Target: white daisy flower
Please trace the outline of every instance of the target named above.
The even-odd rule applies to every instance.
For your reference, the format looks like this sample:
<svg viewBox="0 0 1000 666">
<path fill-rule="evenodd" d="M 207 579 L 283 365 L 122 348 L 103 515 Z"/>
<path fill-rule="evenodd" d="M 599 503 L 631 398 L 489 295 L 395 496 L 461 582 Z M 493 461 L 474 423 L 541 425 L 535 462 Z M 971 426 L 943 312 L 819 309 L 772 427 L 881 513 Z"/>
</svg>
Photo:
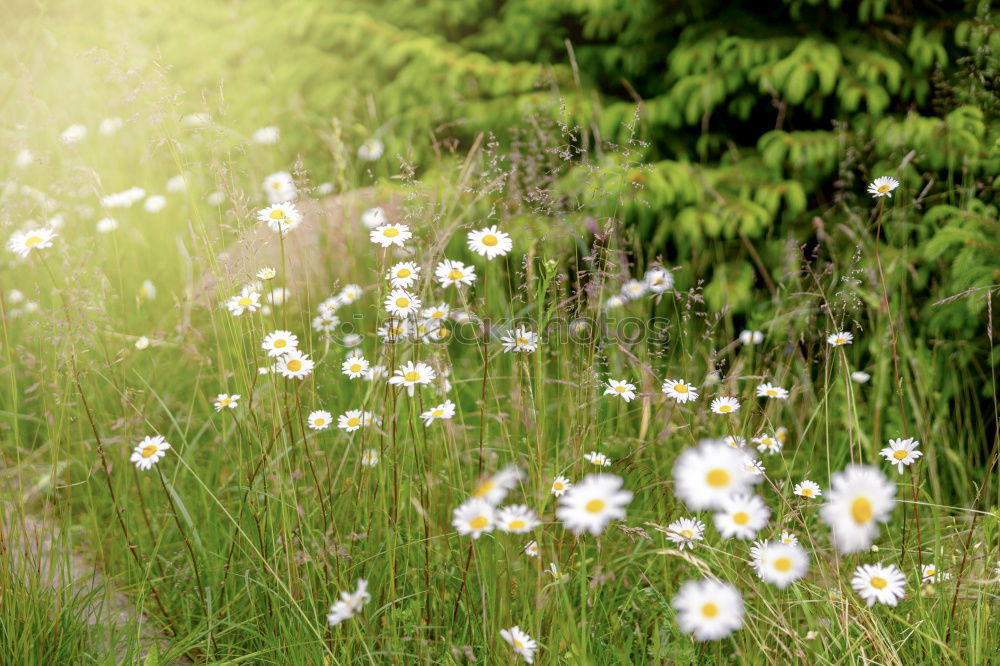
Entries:
<svg viewBox="0 0 1000 666">
<path fill-rule="evenodd" d="M 564 476 L 558 476 L 552 481 L 551 490 L 552 494 L 557 498 L 562 496 L 565 492 L 571 488 L 573 484 Z"/>
<path fill-rule="evenodd" d="M 336 296 L 338 303 L 342 305 L 349 305 L 357 301 L 361 296 L 363 292 L 362 288 L 358 285 L 354 284 L 349 284 L 344 286 Z"/>
<path fill-rule="evenodd" d="M 388 217 L 384 209 L 380 207 L 374 207 L 364 211 L 361 215 L 360 220 L 363 226 L 368 229 L 372 230 L 380 226 L 388 224 Z"/>
<path fill-rule="evenodd" d="M 885 565 L 879 564 L 862 565 L 857 568 L 851 582 L 852 587 L 869 606 L 880 603 L 895 607 L 905 595 L 905 576 L 895 564 Z"/>
<path fill-rule="evenodd" d="M 607 298 L 602 306 L 607 310 L 611 310 L 623 306 L 627 301 L 621 296 L 616 294 Z"/>
<path fill-rule="evenodd" d="M 370 232 L 370 238 L 371 242 L 385 248 L 392 246 L 403 247 L 404 243 L 413 236 L 408 225 L 400 224 L 387 224 L 378 227 Z"/>
<path fill-rule="evenodd" d="M 812 499 L 822 496 L 822 490 L 818 484 L 809 480 L 804 480 L 794 486 L 794 494 L 803 498 Z"/>
<path fill-rule="evenodd" d="M 294 349 L 282 356 L 278 357 L 276 364 L 276 371 L 285 377 L 291 379 L 303 379 L 311 373 L 315 364 L 307 355 L 296 349 Z"/>
<path fill-rule="evenodd" d="M 609 379 L 605 388 L 604 395 L 610 395 L 620 397 L 627 403 L 634 399 L 636 395 L 635 391 L 636 387 L 632 384 L 624 380 L 617 380 Z"/>
<path fill-rule="evenodd" d="M 52 246 L 52 240 L 57 235 L 48 228 L 40 228 L 21 232 L 22 231 L 15 232 L 10 238 L 7 244 L 8 250 L 23 258 L 28 256 L 29 252 L 48 248 Z"/>
<path fill-rule="evenodd" d="M 135 345 L 136 349 L 143 350 L 149 347 L 150 341 L 148 337 L 144 336 L 141 336 L 136 340 Z"/>
<path fill-rule="evenodd" d="M 265 145 L 272 145 L 278 143 L 280 136 L 280 131 L 278 127 L 274 126 L 265 126 L 254 131 L 251 138 L 254 143 Z"/>
<path fill-rule="evenodd" d="M 501 532 L 519 534 L 528 533 L 541 523 L 535 511 L 524 505 L 513 505 L 501 508 L 497 511 L 496 518 L 497 525 Z"/>
<path fill-rule="evenodd" d="M 743 330 L 739 336 L 740 343 L 745 346 L 762 344 L 764 337 L 763 333 L 759 331 Z"/>
<path fill-rule="evenodd" d="M 277 330 L 268 334 L 264 339 L 261 346 L 269 357 L 275 358 L 291 351 L 297 349 L 298 341 L 297 336 L 288 331 L 281 330 Z"/>
<path fill-rule="evenodd" d="M 441 303 L 435 306 L 425 308 L 420 315 L 426 319 L 439 320 L 443 320 L 447 318 L 450 311 L 450 306 L 446 303 Z"/>
<path fill-rule="evenodd" d="M 712 412 L 717 414 L 724 415 L 734 413 L 740 409 L 740 403 L 735 397 L 727 396 L 721 396 L 714 399 L 710 406 Z"/>
<path fill-rule="evenodd" d="M 393 289 L 385 300 L 384 303 L 385 308 L 390 314 L 404 318 L 411 314 L 417 314 L 421 305 L 421 300 L 416 296 L 402 289 Z"/>
<path fill-rule="evenodd" d="M 727 636 L 742 627 L 744 609 L 742 596 L 735 586 L 719 580 L 706 578 L 699 580 L 690 580 L 684 583 L 672 600 L 671 605 L 675 609 L 678 626 L 683 634 L 693 634 L 696 641 L 718 640 Z"/>
<path fill-rule="evenodd" d="M 772 383 L 765 383 L 758 386 L 756 390 L 757 397 L 762 397 L 783 400 L 787 399 L 789 394 L 788 390 L 771 384 Z"/>
<path fill-rule="evenodd" d="M 714 526 L 724 538 L 753 539 L 759 530 L 767 524 L 771 512 L 769 508 L 759 496 L 743 493 L 737 493 L 726 498 L 723 502 L 721 508 L 713 517 Z"/>
<path fill-rule="evenodd" d="M 342 373 L 353 379 L 363 377 L 369 368 L 369 362 L 359 353 L 351 353 L 346 358 L 342 365 Z"/>
<path fill-rule="evenodd" d="M 766 434 L 762 434 L 752 440 L 756 444 L 758 451 L 771 455 L 779 453 L 782 449 L 782 445 L 776 437 Z"/>
<path fill-rule="evenodd" d="M 360 410 L 349 410 L 338 417 L 338 428 L 345 430 L 347 432 L 354 432 L 361 428 L 369 425 L 373 422 L 377 421 L 373 413 Z"/>
<path fill-rule="evenodd" d="M 899 474 L 904 474 L 904 467 L 912 464 L 924 454 L 916 448 L 921 444 L 913 438 L 901 439 L 890 439 L 889 446 L 882 449 L 879 454 L 888 461 L 896 466 Z"/>
<path fill-rule="evenodd" d="M 678 457 L 673 468 L 674 492 L 691 510 L 720 509 L 730 495 L 747 491 L 752 484 L 752 478 L 745 467 L 746 456 L 738 450 L 722 443 L 708 441 L 700 444 L 696 447 L 688 447 Z"/>
<path fill-rule="evenodd" d="M 373 137 L 366 140 L 357 150 L 357 156 L 361 159 L 367 161 L 376 161 L 381 157 L 384 152 L 384 143 L 378 139 Z"/>
<path fill-rule="evenodd" d="M 603 467 L 607 467 L 611 465 L 611 461 L 605 454 L 594 451 L 591 452 L 583 456 L 585 460 L 595 465 Z"/>
<path fill-rule="evenodd" d="M 848 332 L 839 332 L 829 335 L 827 338 L 827 343 L 834 347 L 847 345 L 852 343 L 854 338 L 852 334 Z"/>
<path fill-rule="evenodd" d="M 262 185 L 269 202 L 273 204 L 279 204 L 294 201 L 297 197 L 297 192 L 292 174 L 283 171 L 271 174 L 265 178 Z"/>
<path fill-rule="evenodd" d="M 647 271 L 644 277 L 644 281 L 650 292 L 655 293 L 662 293 L 671 289 L 674 284 L 674 277 L 672 272 L 661 268 L 655 268 Z"/>
<path fill-rule="evenodd" d="M 242 397 L 238 394 L 218 394 L 214 402 L 214 406 L 217 412 L 221 411 L 225 408 L 234 409 L 238 406 L 238 400 Z"/>
<path fill-rule="evenodd" d="M 256 277 L 261 280 L 270 280 L 276 278 L 276 270 L 272 267 L 263 267 L 256 272 Z"/>
<path fill-rule="evenodd" d="M 671 523 L 667 526 L 666 536 L 672 542 L 678 545 L 679 549 L 682 550 L 686 548 L 693 549 L 696 541 L 703 541 L 704 524 L 696 518 L 690 517 L 685 517 L 677 520 Z"/>
<path fill-rule="evenodd" d="M 496 524 L 495 511 L 493 505 L 483 499 L 473 497 L 454 509 L 452 524 L 461 536 L 470 535 L 473 539 L 477 539 L 484 533 L 492 532 Z"/>
<path fill-rule="evenodd" d="M 118 221 L 115 219 L 110 217 L 106 217 L 99 220 L 96 224 L 96 230 L 98 233 L 105 234 L 110 233 L 118 229 L 119 225 Z"/>
<path fill-rule="evenodd" d="M 145 300 L 151 301 L 156 299 L 157 291 L 154 283 L 150 280 L 144 280 L 139 291 L 139 297 Z"/>
<path fill-rule="evenodd" d="M 320 315 L 312 319 L 312 326 L 315 331 L 322 333 L 329 333 L 336 329 L 340 322 L 340 318 L 335 315 Z"/>
<path fill-rule="evenodd" d="M 425 427 L 429 427 L 435 420 L 445 420 L 450 419 L 454 416 L 456 409 L 455 405 L 450 399 L 420 414 L 420 418 L 424 420 Z"/>
<path fill-rule="evenodd" d="M 165 452 L 172 447 L 165 441 L 164 437 L 158 435 L 156 436 L 147 436 L 140 442 L 135 447 L 131 456 L 130 461 L 135 464 L 136 468 L 145 471 L 149 469 L 165 456 Z"/>
<path fill-rule="evenodd" d="M 809 556 L 805 548 L 795 543 L 771 542 L 765 542 L 758 547 L 752 563 L 758 574 L 764 582 L 772 584 L 781 589 L 804 577 L 809 570 Z"/>
<path fill-rule="evenodd" d="M 698 398 L 698 393 L 696 388 L 682 379 L 668 379 L 662 384 L 661 391 L 670 398 L 681 404 L 694 401 Z"/>
<path fill-rule="evenodd" d="M 722 440 L 726 445 L 732 448 L 744 448 L 746 445 L 746 440 L 744 437 L 737 435 L 728 435 L 722 438 Z"/>
<path fill-rule="evenodd" d="M 376 449 L 370 448 L 363 452 L 361 460 L 361 465 L 367 467 L 375 467 L 378 463 L 380 458 L 379 453 Z"/>
<path fill-rule="evenodd" d="M 499 505 L 504 499 L 509 491 L 516 487 L 524 475 L 516 465 L 508 465 L 477 485 L 472 494 L 473 498 L 482 499 L 493 506 Z"/>
<path fill-rule="evenodd" d="M 594 474 L 588 476 L 568 490 L 566 494 L 559 499 L 559 507 L 556 511 L 556 516 L 568 530 L 578 535 L 587 532 L 595 536 L 600 535 L 610 521 L 625 518 L 626 514 L 625 508 L 633 498 L 632 492 L 622 489 L 622 478 L 608 474 Z"/>
<path fill-rule="evenodd" d="M 632 279 L 623 284 L 621 288 L 621 295 L 626 298 L 633 300 L 640 298 L 646 293 L 648 288 L 647 284 L 643 281 Z"/>
<path fill-rule="evenodd" d="M 831 541 L 840 552 L 846 554 L 862 551 L 870 547 L 880 531 L 878 523 L 886 523 L 895 504 L 896 487 L 878 468 L 871 466 L 850 464 L 842 471 L 832 476 L 826 501 L 820 509 L 821 519 L 831 528 Z"/>
<path fill-rule="evenodd" d="M 386 279 L 389 280 L 393 287 L 404 289 L 408 288 L 417 281 L 421 268 L 415 262 L 409 261 L 405 261 L 396 264 L 388 271 Z"/>
<path fill-rule="evenodd" d="M 435 273 L 435 277 L 444 288 L 454 285 L 472 285 L 476 280 L 475 267 L 466 265 L 457 261 L 445 259 L 436 266 Z"/>
<path fill-rule="evenodd" d="M 787 531 L 783 531 L 779 538 L 780 543 L 787 544 L 798 544 L 799 542 L 798 538 L 793 534 Z"/>
<path fill-rule="evenodd" d="M 538 648 L 538 644 L 516 625 L 508 629 L 504 629 L 500 630 L 500 634 L 503 639 L 514 648 L 514 651 L 523 658 L 526 663 L 533 664 L 534 655 Z"/>
<path fill-rule="evenodd" d="M 60 135 L 60 142 L 66 145 L 74 144 L 84 139 L 87 134 L 87 127 L 81 124 L 73 124 L 66 128 Z"/>
<path fill-rule="evenodd" d="M 315 410 L 310 413 L 307 418 L 307 422 L 310 428 L 318 431 L 327 429 L 330 425 L 332 421 L 332 416 L 328 411 L 322 410 Z"/>
<path fill-rule="evenodd" d="M 256 312 L 260 307 L 260 294 L 253 290 L 248 288 L 244 288 L 239 295 L 233 297 L 227 301 L 226 306 L 234 316 L 240 316 L 245 312 Z"/>
<path fill-rule="evenodd" d="M 524 353 L 534 353 L 537 349 L 538 341 L 538 337 L 536 333 L 528 331 L 524 325 L 521 325 L 516 328 L 508 331 L 504 334 L 500 338 L 505 353 L 515 352 Z"/>
<path fill-rule="evenodd" d="M 341 342 L 345 347 L 350 348 L 356 347 L 360 345 L 363 341 L 363 337 L 359 334 L 352 333 L 348 333 L 343 336 Z"/>
<path fill-rule="evenodd" d="M 931 584 L 951 579 L 951 574 L 946 572 L 940 572 L 934 563 L 929 563 L 922 566 L 921 575 L 921 581 L 925 584 Z"/>
<path fill-rule="evenodd" d="M 435 379 L 436 374 L 432 367 L 424 363 L 420 362 L 416 363 L 409 361 L 398 368 L 393 377 L 389 378 L 389 384 L 406 387 L 412 394 L 412 388 L 417 385 L 427 385 Z"/>
<path fill-rule="evenodd" d="M 512 250 L 513 244 L 509 235 L 501 231 L 495 226 L 469 232 L 467 236 L 469 250 L 474 252 L 491 260 L 498 256 L 504 256 Z"/>
<path fill-rule="evenodd" d="M 890 177 L 884 176 L 878 178 L 869 185 L 867 190 L 874 198 L 887 197 L 892 198 L 892 191 L 896 189 L 899 185 L 898 181 Z"/>
<path fill-rule="evenodd" d="M 407 320 L 390 320 L 384 325 L 378 328 L 376 332 L 379 337 L 386 343 L 394 343 L 400 340 L 408 337 L 411 326 Z"/>
<path fill-rule="evenodd" d="M 341 599 L 331 606 L 327 619 L 329 625 L 336 626 L 343 622 L 357 615 L 370 600 L 371 596 L 367 591 L 367 580 L 358 578 L 356 590 L 352 593 L 346 592 L 341 592 Z"/>
<path fill-rule="evenodd" d="M 286 202 L 280 202 L 258 211 L 257 216 L 258 220 L 267 224 L 270 230 L 281 235 L 286 235 L 301 224 L 303 217 L 294 203 Z"/>
<path fill-rule="evenodd" d="M 108 117 L 103 119 L 99 125 L 98 131 L 101 136 L 109 136 L 114 134 L 123 127 L 124 123 L 123 119 L 119 117 Z"/>
<path fill-rule="evenodd" d="M 387 368 L 382 365 L 375 365 L 370 367 L 364 375 L 365 380 L 370 381 L 374 381 L 385 378 L 388 376 Z"/>
<path fill-rule="evenodd" d="M 539 547 L 536 540 L 531 540 L 525 545 L 524 549 L 524 553 L 529 557 L 538 557 L 540 552 Z"/>
<path fill-rule="evenodd" d="M 852 380 L 857 383 L 865 383 L 869 381 L 871 377 L 869 373 L 862 371 L 853 371 L 850 376 Z"/>
</svg>

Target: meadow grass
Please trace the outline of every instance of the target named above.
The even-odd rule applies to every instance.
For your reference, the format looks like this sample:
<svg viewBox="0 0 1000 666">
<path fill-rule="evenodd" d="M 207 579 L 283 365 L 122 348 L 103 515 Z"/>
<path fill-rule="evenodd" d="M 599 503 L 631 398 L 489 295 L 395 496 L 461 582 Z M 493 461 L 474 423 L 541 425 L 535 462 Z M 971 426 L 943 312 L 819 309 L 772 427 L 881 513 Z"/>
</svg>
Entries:
<svg viewBox="0 0 1000 666">
<path fill-rule="evenodd" d="M 94 98 L 81 108 L 14 117 L 22 127 L 9 155 L 28 144 L 36 157 L 23 167 L 4 161 L 4 232 L 55 225 L 53 246 L 5 258 L 2 282 L 3 526 L 0 567 L 0 661 L 7 663 L 511 663 L 518 658 L 499 632 L 516 624 L 540 644 L 535 663 L 606 664 L 657 663 L 990 663 L 997 660 L 996 388 L 971 375 L 940 373 L 954 354 L 986 351 L 983 376 L 992 377 L 993 331 L 971 352 L 920 335 L 902 256 L 913 192 L 844 206 L 817 245 L 789 236 L 783 263 L 760 267 L 758 305 L 749 315 L 707 306 L 701 276 L 742 241 L 720 241 L 686 257 L 647 241 L 620 214 L 624 176 L 568 149 L 567 128 L 542 127 L 537 149 L 511 152 L 488 137 L 416 174 L 405 161 L 388 155 L 368 165 L 344 145 L 327 146 L 357 185 L 376 185 L 361 201 L 384 204 L 392 221 L 412 227 L 405 256 L 423 268 L 413 292 L 427 306 L 448 303 L 447 342 L 409 339 L 386 344 L 375 331 L 386 322 L 387 272 L 403 255 L 375 246 L 357 218 L 358 196 L 347 191 L 327 200 L 314 189 L 322 179 L 227 124 L 223 109 L 204 127 L 187 127 L 169 84 L 150 70 L 122 129 L 107 137 L 94 131 L 106 108 Z M 772 511 L 757 540 L 792 532 L 811 556 L 808 575 L 783 590 L 760 580 L 751 564 L 750 541 L 721 538 L 708 511 L 690 511 L 674 491 L 673 467 L 680 453 L 706 439 L 774 434 L 783 427 L 788 438 L 779 454 L 758 456 L 767 470 L 756 489 Z M 827 492 L 831 477 L 852 462 L 875 465 L 898 487 L 895 508 L 870 549 L 839 554 L 819 513 L 822 502 L 794 496 L 793 485 L 810 478 Z M 615 474 L 634 495 L 624 519 L 610 522 L 600 535 L 573 535 L 556 519 L 552 480 L 562 474 L 575 483 L 596 472 Z M 476 540 L 456 533 L 452 515 L 483 479 L 512 464 L 524 472 L 505 503 L 529 505 L 542 521 L 530 534 L 486 533 Z M 696 642 L 678 628 L 672 600 L 686 579 L 726 580 L 740 590 L 746 608 L 742 628 L 719 641 Z M 268 204 L 260 183 L 278 169 L 292 172 L 305 223 L 285 236 L 268 232 L 255 213 Z M 850 585 L 856 567 L 877 562 L 897 564 L 907 578 L 899 606 L 867 606 Z M 427 362 L 438 376 L 411 396 L 382 377 L 349 379 L 340 367 L 352 349 L 391 374 L 407 360 Z M 260 343 L 274 330 L 291 330 L 317 367 L 301 381 L 276 374 Z M 543 172 L 553 159 L 590 173 L 580 190 L 532 189 L 524 174 Z M 658 265 L 670 271 L 674 287 L 609 307 L 625 282 Z M 489 261 L 467 248 L 466 232 L 495 224 L 513 237 L 513 251 Z M 371 411 L 379 420 L 354 432 L 308 427 L 309 413 L 325 409 L 335 418 L 353 408 Z M 333 627 L 326 622 L 330 606 L 361 577 L 372 598 L 358 614 Z M 162 212 L 148 212 L 141 203 L 104 211 L 100 198 L 133 186 L 168 197 Z M 361 298 L 336 308 L 340 323 L 327 333 L 313 328 L 319 306 L 349 283 L 361 286 Z M 918 438 L 924 455 L 900 474 L 878 454 L 891 438 Z M 267 264 L 276 274 L 255 287 L 264 307 L 235 317 L 225 306 Z M 475 285 L 443 288 L 432 274 L 444 257 L 475 266 Z M 706 522 L 704 539 L 688 550 L 668 538 L 668 524 L 688 515 Z M 129 463 L 133 447 L 155 434 L 172 446 L 148 471 Z M 505 354 L 498 338 L 520 322 L 540 337 L 537 351 Z M 680 405 L 660 392 L 666 378 L 685 378 L 702 396 Z M 420 415 L 448 398 L 456 405 L 455 417 L 425 426 Z M 106 619 L 94 608 L 121 593 L 132 605 L 121 617 Z M 629 403 L 603 391 L 608 379 L 626 379 L 639 395 Z M 91 129 L 82 142 L 62 144 L 58 133 L 77 118 Z M 737 396 L 740 410 L 725 417 L 708 411 L 713 397 Z M 767 381 L 791 391 L 787 401 L 757 398 L 754 389 Z M 79 585 L 81 565 L 104 572 L 99 590 Z M 641 171 L 634 144 L 606 148 Z M 948 580 L 922 584 L 921 566 L 933 562 Z M 40 526 L 51 537 L 50 556 L 31 543 Z M 235 409 L 212 407 L 221 393 L 241 396 Z M 854 344 L 831 347 L 826 336 L 851 331 Z M 594 450 L 612 459 L 603 469 L 583 458 Z M 166 193 L 165 182 L 185 174 L 185 190 Z M 741 343 L 742 329 L 760 330 L 761 343 Z M 285 302 L 268 304 L 266 294 L 287 286 Z M 119 223 L 109 234 L 94 229 L 106 215 Z M 40 93 L 14 89 L 36 111 Z M 367 449 L 379 451 L 377 466 L 361 464 Z M 93 63 L 69 66 L 94 81 Z M 523 551 L 537 540 L 538 557 Z"/>
</svg>

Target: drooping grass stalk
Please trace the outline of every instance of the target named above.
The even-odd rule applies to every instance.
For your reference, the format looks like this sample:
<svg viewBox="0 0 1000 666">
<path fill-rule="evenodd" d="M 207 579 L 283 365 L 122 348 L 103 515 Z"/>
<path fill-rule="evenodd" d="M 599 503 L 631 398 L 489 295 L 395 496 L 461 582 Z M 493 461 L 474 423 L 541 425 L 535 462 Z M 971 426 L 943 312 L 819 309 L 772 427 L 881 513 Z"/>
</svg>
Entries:
<svg viewBox="0 0 1000 666">
<path fill-rule="evenodd" d="M 885 205 L 885 197 L 880 198 L 878 219 L 875 237 L 875 254 L 882 290 L 883 306 L 887 315 L 891 336 L 894 376 L 904 433 L 904 437 L 909 437 L 909 431 L 907 415 L 903 394 L 902 381 L 899 368 L 899 361 L 897 345 L 897 335 L 879 252 L 881 231 Z M 917 542 L 916 549 L 919 568 L 923 569 L 921 528 L 915 474 L 911 474 L 911 483 L 914 518 Z M 906 551 L 906 532 L 904 523 L 902 550 Z"/>
</svg>

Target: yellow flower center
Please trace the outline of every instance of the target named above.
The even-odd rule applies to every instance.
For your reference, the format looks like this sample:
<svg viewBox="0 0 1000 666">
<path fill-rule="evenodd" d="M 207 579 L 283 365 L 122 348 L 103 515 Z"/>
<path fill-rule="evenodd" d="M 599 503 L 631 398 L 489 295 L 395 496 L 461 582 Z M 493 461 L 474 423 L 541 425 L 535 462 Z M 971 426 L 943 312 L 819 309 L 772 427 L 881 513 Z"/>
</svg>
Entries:
<svg viewBox="0 0 1000 666">
<path fill-rule="evenodd" d="M 555 482 L 553 485 L 553 489 L 556 490 L 563 490 L 565 485 L 561 482 Z"/>
<path fill-rule="evenodd" d="M 231 402 L 231 398 L 227 397 L 225 397 L 219 399 L 219 404 L 223 406 L 228 406 Z"/>
<path fill-rule="evenodd" d="M 409 307 L 410 301 L 406 297 L 401 297 L 396 299 L 395 303 L 398 308 L 405 308 Z"/>
<path fill-rule="evenodd" d="M 524 346 L 529 344 L 529 342 L 527 338 L 521 337 L 519 337 L 515 339 L 516 344 L 520 346 Z M 616 390 L 620 390 L 622 389 L 618 389 Z"/>
<path fill-rule="evenodd" d="M 472 529 L 477 530 L 482 529 L 487 526 L 489 521 L 486 517 L 482 516 L 477 516 L 471 520 L 469 524 Z"/>
<path fill-rule="evenodd" d="M 786 557 L 778 557 L 774 562 L 774 567 L 777 571 L 785 572 L 789 571 L 792 567 L 792 562 L 790 558 Z"/>
<path fill-rule="evenodd" d="M 900 461 L 907 457 L 908 451 L 903 449 L 899 449 L 894 452 L 893 457 L 895 460 Z"/>
<path fill-rule="evenodd" d="M 238 305 L 242 307 L 246 307 L 252 304 L 252 299 L 248 297 L 241 297 L 238 301 Z"/>
<path fill-rule="evenodd" d="M 590 513 L 594 514 L 598 513 L 604 509 L 606 505 L 605 501 L 601 499 L 591 499 L 585 506 L 586 511 Z"/>
<path fill-rule="evenodd" d="M 473 491 L 472 495 L 475 497 L 481 497 L 485 495 L 493 489 L 495 484 L 492 479 L 488 479 L 483 482 Z"/>
<path fill-rule="evenodd" d="M 732 407 L 728 404 L 724 404 L 719 407 L 719 412 L 722 413 L 728 413 L 732 411 Z"/>
<path fill-rule="evenodd" d="M 358 417 L 350 417 L 347 421 L 347 425 L 351 427 L 359 426 L 360 422 L 360 418 Z"/>
<path fill-rule="evenodd" d="M 813 495 L 813 490 L 810 488 L 806 487 L 801 490 L 801 495 L 804 496 L 808 497 Z"/>
<path fill-rule="evenodd" d="M 706 481 L 711 487 L 721 488 L 727 486 L 730 482 L 730 474 L 724 469 L 717 468 L 709 471 L 706 476 Z"/>
<path fill-rule="evenodd" d="M 883 589 L 887 586 L 888 582 L 882 577 L 875 576 L 870 579 L 870 584 L 877 589 Z"/>
<path fill-rule="evenodd" d="M 891 189 L 889 185 L 885 184 L 878 186 L 877 191 L 880 193 L 885 193 L 889 191 Z"/>
<path fill-rule="evenodd" d="M 279 348 L 277 349 L 283 348 L 287 345 L 287 341 L 284 339 L 278 339 L 273 342 L 274 349 L 275 348 Z"/>
<path fill-rule="evenodd" d="M 680 531 L 680 535 L 686 538 L 691 538 L 694 536 L 693 531 L 688 529 L 685 529 Z"/>
<path fill-rule="evenodd" d="M 410 276 L 411 272 L 410 270 L 406 268 L 401 268 L 397 273 L 397 277 L 400 278 L 404 279 Z"/>
<path fill-rule="evenodd" d="M 321 426 L 325 424 L 325 419 L 321 417 L 318 417 L 314 419 L 314 425 L 319 426 Z"/>
<path fill-rule="evenodd" d="M 497 237 L 491 234 L 488 234 L 482 238 L 483 245 L 490 247 L 496 246 L 499 242 Z"/>
<path fill-rule="evenodd" d="M 288 361 L 286 365 L 287 369 L 292 372 L 297 372 L 302 369 L 302 362 L 297 359 L 293 359 Z"/>
<path fill-rule="evenodd" d="M 439 319 L 443 317 L 445 312 L 441 311 L 436 311 L 432 313 L 431 317 L 434 319 Z"/>
<path fill-rule="evenodd" d="M 688 389 L 686 385 L 679 383 L 675 384 L 673 388 L 675 392 L 683 394 L 688 392 Z"/>
<path fill-rule="evenodd" d="M 269 217 L 274 220 L 278 220 L 285 219 L 285 212 L 279 209 L 275 209 L 270 212 Z"/>
<path fill-rule="evenodd" d="M 393 238 L 399 235 L 399 230 L 395 228 L 387 228 L 383 233 L 384 236 L 388 238 Z"/>
<path fill-rule="evenodd" d="M 448 274 L 448 278 L 451 280 L 458 280 L 463 277 L 462 271 L 456 269 L 452 269 Z"/>
<path fill-rule="evenodd" d="M 777 396 L 778 392 L 776 390 L 772 389 L 768 389 L 766 392 L 768 396 L 773 397 Z"/>
<path fill-rule="evenodd" d="M 865 524 L 872 520 L 873 516 L 873 509 L 870 501 L 864 497 L 858 497 L 851 503 L 851 515 L 855 522 L 859 524 Z"/>
<path fill-rule="evenodd" d="M 524 644 L 520 641 L 516 639 L 513 643 L 513 646 L 517 648 L 523 648 Z"/>
<path fill-rule="evenodd" d="M 361 365 L 357 363 L 353 363 L 349 368 L 350 372 L 355 373 L 357 373 L 361 371 Z"/>
<path fill-rule="evenodd" d="M 932 576 L 936 575 L 936 570 L 932 567 L 930 567 L 926 570 L 925 575 L 929 577 Z"/>
<path fill-rule="evenodd" d="M 835 344 L 842 345 L 846 343 L 846 339 L 843 337 L 839 337 L 835 340 Z"/>
<path fill-rule="evenodd" d="M 620 393 L 621 393 L 625 392 L 626 388 L 623 386 L 616 386 L 614 390 Z"/>
<path fill-rule="evenodd" d="M 24 241 L 25 246 L 29 248 L 33 247 L 41 243 L 43 239 L 39 236 L 35 235 L 28 238 Z"/>
<path fill-rule="evenodd" d="M 145 459 L 147 459 L 154 455 L 158 451 L 158 447 L 155 445 L 146 445 L 141 451 L 141 456 Z"/>
<path fill-rule="evenodd" d="M 420 374 L 415 371 L 411 371 L 404 374 L 404 379 L 409 382 L 415 382 L 420 379 Z"/>
<path fill-rule="evenodd" d="M 439 409 L 436 409 L 432 411 L 432 416 L 435 417 L 441 417 L 443 414 L 443 410 Z"/>
<path fill-rule="evenodd" d="M 509 529 L 521 529 L 525 527 L 525 521 L 518 519 L 516 519 L 511 521 L 508 525 Z"/>
<path fill-rule="evenodd" d="M 709 618 L 713 618 L 718 615 L 719 610 L 717 604 L 710 602 L 703 604 L 701 610 L 702 616 Z"/>
<path fill-rule="evenodd" d="M 750 519 L 750 515 L 743 511 L 735 513 L 732 520 L 738 525 L 747 525 Z"/>
</svg>

